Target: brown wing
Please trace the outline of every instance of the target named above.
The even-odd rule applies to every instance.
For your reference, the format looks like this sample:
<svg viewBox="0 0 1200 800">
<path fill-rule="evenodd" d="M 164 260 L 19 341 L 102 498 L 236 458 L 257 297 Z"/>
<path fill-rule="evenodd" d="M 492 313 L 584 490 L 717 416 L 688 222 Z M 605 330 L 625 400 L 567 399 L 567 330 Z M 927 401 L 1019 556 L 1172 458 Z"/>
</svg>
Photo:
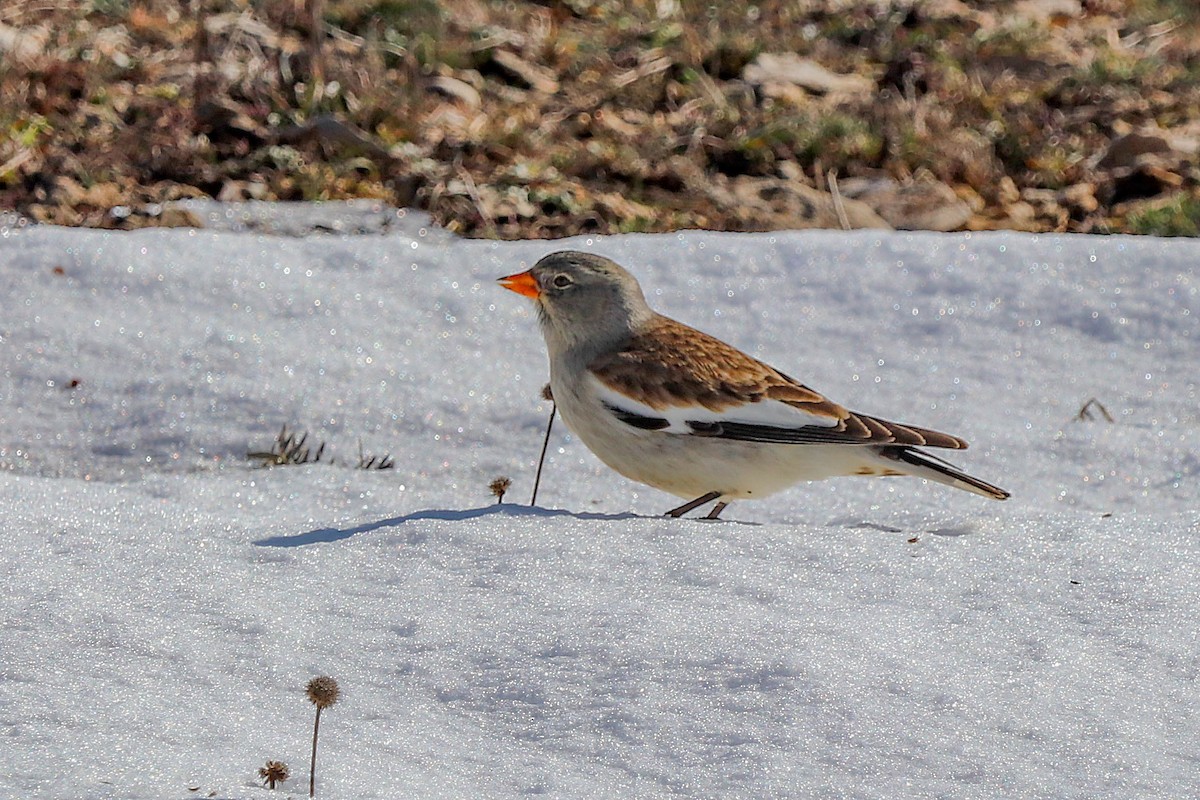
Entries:
<svg viewBox="0 0 1200 800">
<path fill-rule="evenodd" d="M 787 375 L 709 335 L 660 315 L 655 321 L 618 351 L 599 358 L 588 366 L 597 379 L 613 391 L 625 394 L 643 405 L 659 411 L 682 405 L 699 405 L 715 413 L 766 400 L 777 400 L 829 423 L 793 427 L 727 422 L 689 423 L 694 434 L 750 441 L 805 444 L 914 445 L 962 449 L 968 444 L 957 437 L 922 428 L 893 423 L 849 411 Z M 617 416 L 635 427 L 655 429 L 654 420 L 624 409 L 613 409 Z"/>
</svg>

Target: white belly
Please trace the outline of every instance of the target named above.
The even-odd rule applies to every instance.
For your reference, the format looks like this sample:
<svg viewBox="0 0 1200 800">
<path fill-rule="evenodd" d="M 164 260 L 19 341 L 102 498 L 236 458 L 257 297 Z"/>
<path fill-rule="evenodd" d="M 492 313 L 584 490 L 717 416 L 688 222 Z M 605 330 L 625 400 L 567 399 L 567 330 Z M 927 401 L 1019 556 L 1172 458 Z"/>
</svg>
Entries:
<svg viewBox="0 0 1200 800">
<path fill-rule="evenodd" d="M 551 386 L 560 413 L 568 426 L 601 461 L 625 477 L 689 500 L 714 490 L 727 499 L 766 497 L 801 481 L 864 473 L 877 458 L 870 448 L 853 446 L 767 444 L 642 430 L 620 421 L 594 398 L 580 397 L 552 379 Z"/>
</svg>

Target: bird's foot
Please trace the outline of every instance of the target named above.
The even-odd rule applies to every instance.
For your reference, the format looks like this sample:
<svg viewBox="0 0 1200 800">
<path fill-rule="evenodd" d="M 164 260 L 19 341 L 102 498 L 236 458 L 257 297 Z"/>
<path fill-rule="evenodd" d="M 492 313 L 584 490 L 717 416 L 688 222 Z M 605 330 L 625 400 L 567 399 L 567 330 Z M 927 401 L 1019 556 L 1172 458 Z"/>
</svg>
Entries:
<svg viewBox="0 0 1200 800">
<path fill-rule="evenodd" d="M 677 518 L 699 507 L 719 498 L 722 493 L 713 491 L 705 494 L 678 507 L 666 512 L 665 516 Z M 708 518 L 715 518 L 727 504 L 725 503 L 718 503 Z"/>
</svg>

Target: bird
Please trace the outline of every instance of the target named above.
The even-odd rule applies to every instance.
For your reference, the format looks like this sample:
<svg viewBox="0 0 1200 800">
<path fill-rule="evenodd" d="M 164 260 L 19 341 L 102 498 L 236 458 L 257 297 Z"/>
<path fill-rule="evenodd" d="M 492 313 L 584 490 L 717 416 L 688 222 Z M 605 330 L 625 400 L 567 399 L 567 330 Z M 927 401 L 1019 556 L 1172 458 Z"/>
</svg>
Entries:
<svg viewBox="0 0 1200 800">
<path fill-rule="evenodd" d="M 997 500 L 1007 499 L 1011 493 L 965 472 L 921 448 L 965 449 L 969 444 L 958 436 L 853 412 L 784 373 L 721 340 L 652 310 L 635 276 L 608 257 L 576 250 L 546 254 L 531 269 L 497 279 L 500 285 L 533 301 L 548 353 L 551 395 L 565 423 L 603 463 L 627 478 L 688 500 L 665 514 L 676 518 L 716 501 L 706 518 L 716 520 L 731 501 L 768 497 L 799 482 L 842 476 L 915 476 Z"/>
</svg>

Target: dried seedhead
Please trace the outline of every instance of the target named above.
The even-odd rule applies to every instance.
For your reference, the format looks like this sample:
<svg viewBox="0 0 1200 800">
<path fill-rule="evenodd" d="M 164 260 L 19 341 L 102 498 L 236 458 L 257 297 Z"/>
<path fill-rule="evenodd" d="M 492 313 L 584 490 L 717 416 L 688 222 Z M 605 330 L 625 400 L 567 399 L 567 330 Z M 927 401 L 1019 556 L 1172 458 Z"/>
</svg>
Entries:
<svg viewBox="0 0 1200 800">
<path fill-rule="evenodd" d="M 319 676 L 310 680 L 306 687 L 306 693 L 309 700 L 320 710 L 334 705 L 340 697 L 340 689 L 336 680 L 329 676 Z"/>
<path fill-rule="evenodd" d="M 329 676 L 320 676 L 311 679 L 306 686 L 306 693 L 308 698 L 316 707 L 314 723 L 310 767 L 309 793 L 311 798 L 315 796 L 316 754 L 318 742 L 320 718 L 322 710 L 335 704 L 340 696 L 340 689 L 336 680 Z"/>
<path fill-rule="evenodd" d="M 498 477 L 490 482 L 489 487 L 490 492 L 497 498 L 497 503 L 502 503 L 505 493 L 511 488 L 512 482 L 510 478 L 506 477 Z"/>
<path fill-rule="evenodd" d="M 289 779 L 290 775 L 290 771 L 287 765 L 283 762 L 274 760 L 270 760 L 262 767 L 257 771 L 265 786 L 270 789 L 275 789 L 277 783 L 281 783 Z"/>
</svg>

